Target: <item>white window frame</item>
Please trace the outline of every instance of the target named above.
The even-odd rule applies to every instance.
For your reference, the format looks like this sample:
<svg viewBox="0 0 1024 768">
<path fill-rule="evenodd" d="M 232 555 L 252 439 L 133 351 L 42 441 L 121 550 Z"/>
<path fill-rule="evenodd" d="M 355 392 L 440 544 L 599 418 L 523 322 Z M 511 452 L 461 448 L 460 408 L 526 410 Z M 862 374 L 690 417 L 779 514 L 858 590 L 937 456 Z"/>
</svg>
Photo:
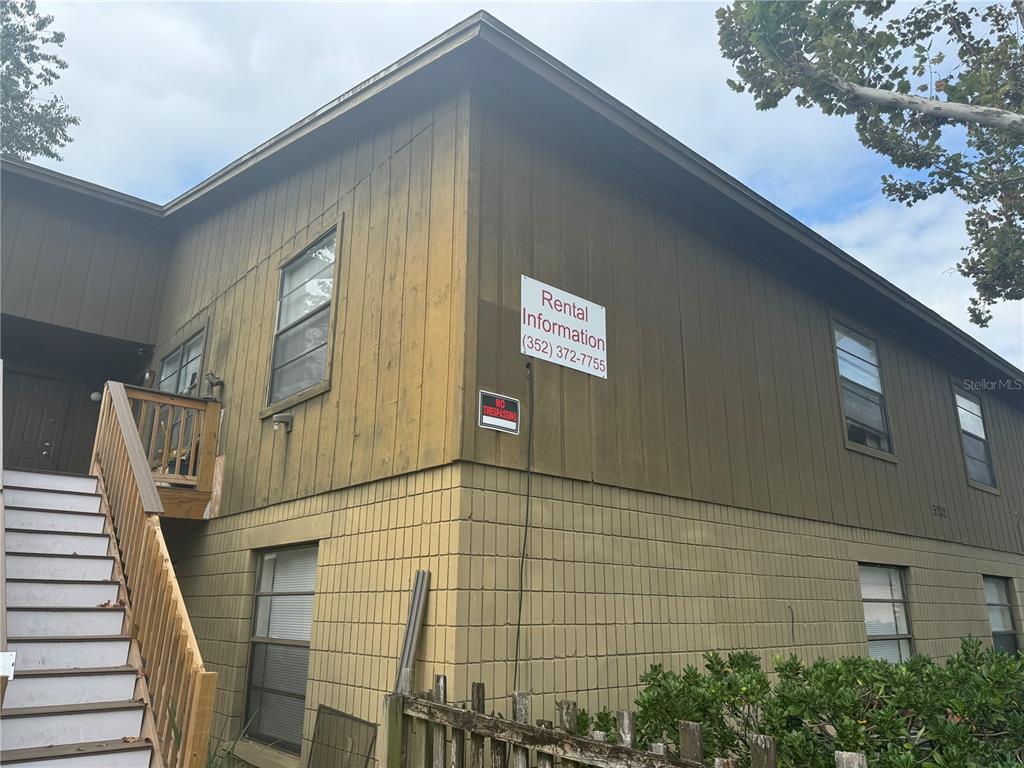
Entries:
<svg viewBox="0 0 1024 768">
<path fill-rule="evenodd" d="M 249 651 L 246 672 L 244 711 L 250 726 L 245 735 L 247 739 L 268 745 L 285 752 L 300 756 L 302 747 L 301 738 L 298 744 L 283 741 L 270 735 L 261 734 L 256 726 L 255 713 L 250 713 L 253 690 L 267 691 L 293 699 L 301 699 L 305 711 L 305 690 L 301 697 L 291 692 L 254 684 L 253 666 L 257 646 L 270 646 L 299 647 L 309 649 L 310 641 L 259 636 L 257 632 L 258 609 L 260 597 L 296 597 L 315 596 L 316 571 L 319 567 L 319 542 L 306 542 L 304 543 L 257 551 L 256 578 L 252 608 L 252 617 L 249 638 Z M 316 551 L 313 586 L 310 590 L 294 591 L 261 591 L 260 586 L 263 564 L 268 556 L 287 551 L 301 549 L 308 549 Z M 310 623 L 310 634 L 312 634 L 313 613 L 311 610 Z M 306 681 L 308 685 L 308 665 Z"/>
<path fill-rule="evenodd" d="M 914 645 L 906 575 L 906 568 L 902 566 L 865 562 L 860 562 L 858 566 L 858 585 L 861 590 L 861 599 L 864 606 L 864 626 L 870 655 L 875 658 L 871 653 L 871 647 L 874 642 L 897 640 L 901 650 L 901 662 L 906 661 L 914 654 Z M 885 635 L 872 635 L 867 633 L 867 604 L 877 604 L 898 605 L 902 607 L 907 627 L 905 633 L 897 633 Z M 899 597 L 886 599 L 876 598 L 865 598 L 860 576 L 863 568 L 876 568 L 885 570 L 896 574 L 900 593 Z M 903 659 L 903 643 L 906 643 L 906 657 Z"/>
<path fill-rule="evenodd" d="M 894 433 L 882 364 L 880 345 L 876 337 L 865 333 L 858 326 L 834 315 L 831 319 L 831 329 L 832 351 L 838 383 L 839 405 L 845 447 L 891 461 L 895 461 L 895 444 Z M 847 350 L 841 351 L 856 358 L 876 369 L 879 386 L 879 392 L 843 375 L 839 344 L 837 334 L 840 330 L 859 337 L 870 343 L 874 347 L 875 361 L 866 360 Z M 847 414 L 844 392 L 848 389 L 855 395 L 869 400 L 874 397 L 878 398 L 885 429 L 884 433 L 880 433 L 877 429 L 861 423 Z M 884 448 L 859 442 L 850 438 L 850 422 L 867 432 L 882 434 L 889 446 Z"/>
<path fill-rule="evenodd" d="M 197 396 L 200 388 L 205 354 L 206 338 L 206 328 L 203 328 L 179 345 L 169 353 L 162 357 L 155 384 L 155 389 L 162 392 L 191 396 Z M 194 360 L 199 360 L 199 367 L 195 374 L 195 383 L 184 386 L 180 379 L 183 373 Z M 199 351 L 198 355 L 187 360 L 183 359 L 184 351 L 191 347 L 196 340 L 200 340 Z M 178 359 L 175 365 L 174 373 L 165 377 L 163 374 L 165 366 L 169 360 L 176 355 Z M 172 376 L 176 379 L 174 389 L 164 389 L 162 384 Z"/>
<path fill-rule="evenodd" d="M 1019 649 L 1018 637 L 1013 602 L 1013 580 L 1007 577 L 983 575 L 983 590 L 985 597 L 988 618 L 992 635 L 994 648 L 998 644 L 997 638 L 1009 638 L 1013 647 L 1012 653 L 1016 653 Z M 997 631 L 992 623 L 990 608 L 1005 608 L 1009 617 L 1009 629 Z M 1005 592 L 1006 602 L 990 602 L 984 588 L 986 582 L 999 583 Z"/>
<path fill-rule="evenodd" d="M 953 399 L 960 439 L 960 445 L 964 461 L 965 474 L 969 485 L 983 490 L 998 491 L 998 480 L 989 430 L 989 422 L 986 417 L 985 407 L 980 396 L 954 383 L 953 392 Z M 992 484 L 972 478 L 970 470 L 970 462 L 973 457 L 969 457 L 965 444 L 968 437 L 984 444 L 987 459 L 987 463 L 992 479 Z M 959 396 L 977 405 L 979 414 L 968 413 L 979 418 L 985 435 L 980 436 L 963 425 L 962 414 L 965 409 L 960 405 Z"/>
</svg>

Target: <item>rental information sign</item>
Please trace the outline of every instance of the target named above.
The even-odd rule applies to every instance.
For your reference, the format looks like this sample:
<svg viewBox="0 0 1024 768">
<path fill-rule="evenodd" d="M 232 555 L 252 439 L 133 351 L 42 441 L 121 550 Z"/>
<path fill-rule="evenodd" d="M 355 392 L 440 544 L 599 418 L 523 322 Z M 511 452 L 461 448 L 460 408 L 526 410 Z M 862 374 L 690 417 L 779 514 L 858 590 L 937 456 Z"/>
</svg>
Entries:
<svg viewBox="0 0 1024 768">
<path fill-rule="evenodd" d="M 581 371 L 602 378 L 607 378 L 606 320 L 604 307 L 523 275 L 521 279 L 521 352 L 525 355 Z"/>
</svg>

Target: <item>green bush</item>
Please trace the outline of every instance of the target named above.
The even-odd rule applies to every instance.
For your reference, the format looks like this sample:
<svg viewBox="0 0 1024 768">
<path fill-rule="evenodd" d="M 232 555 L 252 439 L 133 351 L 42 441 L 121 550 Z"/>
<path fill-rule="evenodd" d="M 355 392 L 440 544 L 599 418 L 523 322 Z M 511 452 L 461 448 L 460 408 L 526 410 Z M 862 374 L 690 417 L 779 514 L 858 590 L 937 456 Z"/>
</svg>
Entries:
<svg viewBox="0 0 1024 768">
<path fill-rule="evenodd" d="M 776 738 L 780 768 L 834 768 L 833 751 L 864 752 L 873 768 L 1020 768 L 1024 765 L 1024 653 L 1013 656 L 982 649 L 979 640 L 963 640 L 961 651 L 941 665 L 922 655 L 898 665 L 856 656 L 835 661 L 819 660 L 808 666 L 796 658 L 775 658 L 775 682 L 763 671 L 759 657 L 749 652 L 730 653 L 726 659 L 716 653 L 705 654 L 705 672 L 689 666 L 680 675 L 655 665 L 640 678 L 645 687 L 636 700 L 637 743 L 642 747 L 664 738 L 675 744 L 678 720 L 702 722 L 705 758 L 738 756 L 741 766 L 749 765 L 748 735 L 760 733 Z"/>
</svg>

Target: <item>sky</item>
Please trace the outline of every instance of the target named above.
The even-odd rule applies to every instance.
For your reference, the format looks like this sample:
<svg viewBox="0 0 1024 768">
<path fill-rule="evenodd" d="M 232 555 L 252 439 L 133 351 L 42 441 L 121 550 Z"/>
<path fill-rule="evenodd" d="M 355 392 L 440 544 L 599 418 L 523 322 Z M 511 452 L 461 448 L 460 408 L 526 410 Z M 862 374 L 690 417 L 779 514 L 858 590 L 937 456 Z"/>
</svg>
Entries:
<svg viewBox="0 0 1024 768">
<path fill-rule="evenodd" d="M 788 102 L 771 111 L 757 112 L 749 95 L 733 93 L 724 82 L 733 72 L 718 50 L 713 2 L 619 3 L 309 3 L 205 2 L 131 3 L 43 2 L 38 5 L 68 37 L 61 55 L 70 63 L 57 88 L 81 120 L 61 161 L 40 163 L 74 176 L 159 203 L 170 200 L 242 154 L 482 7 L 542 48 L 1015 364 L 1024 369 L 1024 301 L 1000 305 L 988 329 L 971 325 L 965 311 L 972 286 L 953 269 L 966 240 L 963 204 L 951 197 L 934 198 L 910 208 L 886 201 L 879 189 L 879 177 L 890 169 L 885 159 L 859 145 L 850 120 L 828 117 Z"/>
</svg>

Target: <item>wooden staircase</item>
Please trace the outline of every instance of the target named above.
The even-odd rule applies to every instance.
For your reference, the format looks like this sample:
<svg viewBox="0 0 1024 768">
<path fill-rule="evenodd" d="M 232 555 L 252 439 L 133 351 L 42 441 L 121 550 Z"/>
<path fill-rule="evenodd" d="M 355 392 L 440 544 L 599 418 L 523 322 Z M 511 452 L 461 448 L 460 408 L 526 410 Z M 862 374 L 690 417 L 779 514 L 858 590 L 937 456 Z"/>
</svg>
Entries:
<svg viewBox="0 0 1024 768">
<path fill-rule="evenodd" d="M 125 386 L 111 381 L 104 389 L 90 476 L 12 469 L 4 470 L 0 487 L 0 627 L 0 765 L 22 768 L 202 768 L 206 763 L 217 675 L 205 669 L 158 521 L 165 511 L 154 476 L 170 491 L 169 471 L 188 494 L 183 503 L 202 510 L 210 499 L 201 479 L 211 471 L 210 459 L 196 461 L 201 441 L 216 446 L 216 424 L 217 406 L 190 402 L 161 404 L 157 395 L 133 398 L 143 406 L 134 411 Z M 149 423 L 151 445 L 158 442 L 155 434 L 178 436 L 170 471 L 167 466 L 171 437 L 165 436 L 159 462 L 150 461 L 140 439 L 140 426 Z M 13 677 L 8 674 L 10 653 L 14 653 Z"/>
<path fill-rule="evenodd" d="M 16 653 L 15 676 L 8 684 L 0 713 L 0 764 L 30 768 L 150 768 L 154 743 L 143 734 L 147 699 L 139 654 L 129 636 L 127 591 L 118 567 L 117 550 L 109 520 L 102 510 L 96 477 L 4 470 L 7 646 Z"/>
</svg>

